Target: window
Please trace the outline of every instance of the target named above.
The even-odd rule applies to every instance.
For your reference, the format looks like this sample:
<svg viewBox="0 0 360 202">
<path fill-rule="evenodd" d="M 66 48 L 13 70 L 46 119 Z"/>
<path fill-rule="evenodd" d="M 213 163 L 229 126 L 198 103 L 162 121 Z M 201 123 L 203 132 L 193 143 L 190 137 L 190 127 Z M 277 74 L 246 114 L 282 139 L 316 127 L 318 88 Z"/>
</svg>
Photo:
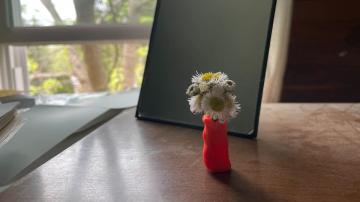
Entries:
<svg viewBox="0 0 360 202">
<path fill-rule="evenodd" d="M 45 94 L 108 91 L 120 91 L 140 87 L 148 46 L 148 39 L 155 8 L 156 0 L 14 0 L 0 2 L 0 11 L 6 13 L 6 27 L 0 28 L 1 58 L 4 62 L 0 64 L 0 71 L 8 74 L 0 76 L 1 88 L 15 88 L 19 90 L 24 90 L 33 94 Z"/>
</svg>

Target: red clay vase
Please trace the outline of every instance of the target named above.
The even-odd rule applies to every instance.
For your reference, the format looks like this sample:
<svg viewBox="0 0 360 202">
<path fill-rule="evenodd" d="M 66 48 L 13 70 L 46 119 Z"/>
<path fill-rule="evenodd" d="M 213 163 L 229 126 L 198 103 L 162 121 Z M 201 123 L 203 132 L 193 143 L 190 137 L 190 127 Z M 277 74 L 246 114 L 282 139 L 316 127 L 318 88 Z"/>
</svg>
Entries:
<svg viewBox="0 0 360 202">
<path fill-rule="evenodd" d="M 221 123 L 218 121 L 213 121 L 211 117 L 205 114 L 202 119 L 203 123 L 204 123 L 203 138 L 204 143 L 203 148 L 203 157 L 204 163 L 210 172 L 225 172 L 231 170 L 231 164 L 229 158 L 228 147 L 227 126 L 227 122 Z"/>
</svg>

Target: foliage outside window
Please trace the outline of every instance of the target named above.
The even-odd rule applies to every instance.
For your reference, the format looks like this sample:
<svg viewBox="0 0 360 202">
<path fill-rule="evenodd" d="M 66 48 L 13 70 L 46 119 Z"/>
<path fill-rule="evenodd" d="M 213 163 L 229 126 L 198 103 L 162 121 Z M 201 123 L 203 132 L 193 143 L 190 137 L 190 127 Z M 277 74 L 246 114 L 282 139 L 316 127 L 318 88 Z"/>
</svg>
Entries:
<svg viewBox="0 0 360 202">
<path fill-rule="evenodd" d="M 107 42 L 94 42 L 67 44 L 62 44 L 30 45 L 26 46 L 27 52 L 27 61 L 30 84 L 30 94 L 48 93 L 52 94 L 57 93 L 91 92 L 104 91 L 121 91 L 139 87 L 141 83 L 147 51 L 147 41 L 128 41 Z M 21 0 L 20 24 L 16 26 L 34 26 L 32 27 L 67 25 L 65 26 L 89 24 L 99 25 L 99 29 L 106 24 L 147 24 L 152 23 L 155 5 L 154 0 L 49 0 Z"/>
</svg>

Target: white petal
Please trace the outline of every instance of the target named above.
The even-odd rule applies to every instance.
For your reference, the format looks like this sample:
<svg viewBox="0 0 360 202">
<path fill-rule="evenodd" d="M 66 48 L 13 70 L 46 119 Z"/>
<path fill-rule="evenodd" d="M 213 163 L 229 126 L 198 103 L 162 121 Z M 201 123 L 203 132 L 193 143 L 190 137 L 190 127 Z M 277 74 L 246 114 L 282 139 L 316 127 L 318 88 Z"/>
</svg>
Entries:
<svg viewBox="0 0 360 202">
<path fill-rule="evenodd" d="M 189 99 L 190 111 L 195 114 L 198 113 L 202 113 L 201 102 L 197 99 L 202 99 L 198 96 L 200 95 L 196 96 L 194 96 Z"/>
</svg>

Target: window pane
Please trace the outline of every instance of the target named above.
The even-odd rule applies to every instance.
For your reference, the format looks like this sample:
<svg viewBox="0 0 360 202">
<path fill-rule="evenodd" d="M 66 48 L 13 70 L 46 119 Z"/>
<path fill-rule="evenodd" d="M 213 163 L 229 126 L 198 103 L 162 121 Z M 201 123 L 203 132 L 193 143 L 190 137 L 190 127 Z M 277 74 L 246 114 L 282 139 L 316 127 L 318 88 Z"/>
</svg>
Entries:
<svg viewBox="0 0 360 202">
<path fill-rule="evenodd" d="M 27 65 L 30 83 L 30 92 L 32 95 L 43 94 L 71 93 L 89 92 L 110 91 L 114 92 L 132 89 L 140 87 L 142 79 L 147 52 L 148 46 L 147 41 L 125 41 L 123 42 L 110 44 L 98 43 L 55 45 L 45 45 L 27 46 Z"/>
<path fill-rule="evenodd" d="M 15 1 L 11 1 L 14 9 L 14 17 L 15 26 L 45 26 L 68 25 L 89 25 L 120 24 L 126 23 L 131 24 L 148 24 L 152 23 L 155 8 L 156 0 L 17 0 L 19 3 Z"/>
</svg>

